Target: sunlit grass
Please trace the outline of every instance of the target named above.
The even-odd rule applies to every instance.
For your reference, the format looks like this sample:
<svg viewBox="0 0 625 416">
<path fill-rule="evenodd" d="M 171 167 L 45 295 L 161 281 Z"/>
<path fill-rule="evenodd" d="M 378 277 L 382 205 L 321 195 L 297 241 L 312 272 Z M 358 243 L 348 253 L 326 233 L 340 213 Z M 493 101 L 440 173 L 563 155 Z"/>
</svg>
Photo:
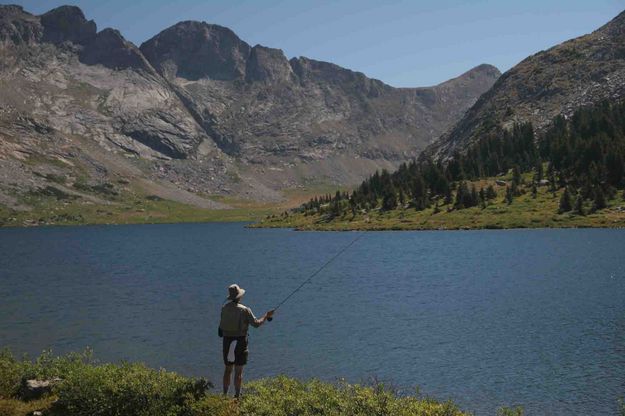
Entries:
<svg viewBox="0 0 625 416">
<path fill-rule="evenodd" d="M 326 215 L 306 215 L 299 213 L 291 213 L 287 216 L 279 215 L 265 219 L 255 226 L 261 227 L 289 227 L 304 230 L 430 230 L 537 228 L 588 227 L 625 227 L 625 211 L 616 209 L 625 205 L 620 191 L 614 199 L 608 201 L 608 208 L 592 214 L 578 215 L 571 213 L 557 214 L 562 190 L 556 192 L 555 196 L 545 187 L 538 188 L 537 198 L 533 198 L 529 189 L 522 195 L 515 198 L 509 206 L 504 199 L 505 186 L 497 186 L 492 179 L 474 182 L 477 188 L 485 187 L 491 184 L 497 189 L 498 197 L 485 208 L 476 207 L 457 210 L 448 205 L 439 206 L 440 212 L 436 213 L 434 206 L 419 212 L 411 208 L 399 209 L 385 212 L 378 210 L 355 214 L 347 213 L 341 217 L 330 220 Z M 586 212 L 590 211 L 590 205 L 586 204 Z"/>
</svg>

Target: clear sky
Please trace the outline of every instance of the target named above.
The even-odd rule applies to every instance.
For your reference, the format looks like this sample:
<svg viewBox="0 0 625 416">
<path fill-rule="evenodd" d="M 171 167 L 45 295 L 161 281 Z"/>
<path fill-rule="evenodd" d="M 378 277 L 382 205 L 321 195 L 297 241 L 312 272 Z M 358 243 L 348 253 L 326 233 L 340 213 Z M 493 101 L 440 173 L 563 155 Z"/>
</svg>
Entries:
<svg viewBox="0 0 625 416">
<path fill-rule="evenodd" d="M 593 31 L 625 9 L 624 0 L 389 0 L 247 0 L 13 0 L 30 12 L 39 14 L 61 4 L 74 4 L 82 8 L 88 18 L 96 21 L 99 30 L 108 27 L 119 29 L 125 37 L 138 45 L 165 28 L 182 20 L 200 20 L 229 27 L 251 45 L 259 44 L 282 49 L 288 57 L 301 56 L 332 62 L 400 87 L 433 85 L 458 75 L 480 63 L 490 63 L 505 71 L 527 56 L 568 39 Z"/>
</svg>

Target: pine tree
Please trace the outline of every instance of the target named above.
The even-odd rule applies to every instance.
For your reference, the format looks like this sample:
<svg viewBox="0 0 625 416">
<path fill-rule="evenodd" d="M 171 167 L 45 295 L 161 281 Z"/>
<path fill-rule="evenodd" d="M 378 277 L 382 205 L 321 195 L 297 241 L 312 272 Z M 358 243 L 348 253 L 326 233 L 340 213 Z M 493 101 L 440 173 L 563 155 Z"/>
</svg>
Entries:
<svg viewBox="0 0 625 416">
<path fill-rule="evenodd" d="M 467 187 L 466 182 L 462 181 L 458 186 L 458 188 L 456 192 L 456 196 L 454 204 L 454 208 L 458 209 L 462 209 L 467 207 L 464 205 L 465 199 L 466 201 L 466 196 L 469 192 Z"/>
<path fill-rule="evenodd" d="M 516 164 L 513 168 L 513 171 L 512 184 L 517 187 L 522 183 L 522 179 L 520 167 L 517 165 Z"/>
<path fill-rule="evenodd" d="M 506 189 L 505 200 L 508 205 L 512 204 L 513 200 L 513 193 L 511 188 L 510 187 L 506 187 Z"/>
<path fill-rule="evenodd" d="M 537 187 L 536 182 L 533 182 L 532 185 L 532 198 L 535 199 L 537 198 L 538 191 Z"/>
<path fill-rule="evenodd" d="M 471 192 L 470 205 L 471 207 L 476 206 L 479 204 L 479 199 L 477 191 L 475 185 L 472 185 Z"/>
<path fill-rule="evenodd" d="M 541 160 L 538 160 L 536 164 L 534 178 L 535 176 L 535 182 L 538 182 L 543 179 L 544 173 L 543 164 Z"/>
<path fill-rule="evenodd" d="M 445 196 L 443 203 L 444 205 L 448 205 L 452 203 L 453 202 L 453 198 L 452 194 L 451 187 L 449 187 L 446 189 Z"/>
<path fill-rule="evenodd" d="M 439 201 L 437 200 L 434 208 L 433 213 L 436 214 L 440 213 Z"/>
<path fill-rule="evenodd" d="M 387 188 L 384 195 L 382 203 L 382 210 L 383 210 L 387 211 L 395 209 L 397 206 L 397 198 L 395 192 L 392 188 Z"/>
<path fill-rule="evenodd" d="M 484 208 L 486 207 L 486 200 L 487 202 L 486 192 L 483 187 L 481 187 L 479 193 L 479 198 L 481 206 Z"/>
<path fill-rule="evenodd" d="M 625 200 L 625 189 L 623 190 L 622 199 Z"/>
<path fill-rule="evenodd" d="M 595 190 L 595 195 L 593 203 L 593 211 L 595 211 L 600 210 L 606 208 L 607 205 L 604 193 L 601 187 L 599 185 Z"/>
<path fill-rule="evenodd" d="M 574 211 L 576 214 L 584 216 L 585 214 L 583 204 L 583 198 L 581 194 L 578 194 L 575 203 Z"/>
<path fill-rule="evenodd" d="M 570 193 L 567 186 L 565 189 L 561 197 L 559 205 L 559 212 L 560 214 L 571 211 L 572 210 L 572 206 Z"/>
<path fill-rule="evenodd" d="M 355 199 L 353 195 L 351 196 L 349 200 L 349 204 L 352 215 L 352 219 L 353 218 L 356 216 L 357 210 L 357 204 Z"/>
<path fill-rule="evenodd" d="M 492 185 L 489 185 L 486 191 L 486 196 L 487 200 L 492 200 L 496 198 L 497 197 L 497 193 Z"/>
<path fill-rule="evenodd" d="M 403 208 L 404 208 L 405 204 L 405 196 L 403 191 L 400 187 L 399 194 L 399 199 L 400 207 Z"/>
</svg>

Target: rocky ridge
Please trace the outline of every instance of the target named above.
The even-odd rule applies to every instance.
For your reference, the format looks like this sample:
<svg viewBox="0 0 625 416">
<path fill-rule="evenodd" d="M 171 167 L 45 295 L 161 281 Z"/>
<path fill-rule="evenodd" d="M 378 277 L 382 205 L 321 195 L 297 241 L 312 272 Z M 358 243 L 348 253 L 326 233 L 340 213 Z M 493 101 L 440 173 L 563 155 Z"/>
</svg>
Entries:
<svg viewBox="0 0 625 416">
<path fill-rule="evenodd" d="M 591 33 L 568 41 L 530 56 L 502 75 L 497 81 L 466 113 L 454 126 L 424 152 L 422 158 L 430 157 L 440 160 L 446 160 L 456 152 L 462 152 L 479 137 L 496 131 L 501 128 L 510 128 L 514 123 L 532 121 L 537 131 L 544 130 L 556 115 L 570 116 L 577 108 L 590 105 L 605 99 L 616 100 L 625 98 L 625 11 L 601 28 Z"/>
<path fill-rule="evenodd" d="M 23 194 L 52 187 L 94 203 L 106 203 L 106 196 L 83 191 L 107 183 L 121 191 L 139 188 L 143 192 L 204 207 L 223 207 L 206 196 L 225 195 L 261 200 L 280 200 L 282 190 L 318 184 L 351 185 L 379 167 L 391 167 L 416 155 L 463 114 L 483 91 L 487 90 L 500 74 L 496 68 L 484 64 L 438 86 L 423 88 L 395 88 L 339 66 L 302 57 L 288 60 L 281 50 L 258 45 L 251 47 L 228 28 L 201 22 L 180 22 L 137 47 L 112 28 L 101 30 L 76 7 L 62 6 L 36 17 L 17 6 L 0 6 L 0 205 L 26 210 Z"/>
</svg>

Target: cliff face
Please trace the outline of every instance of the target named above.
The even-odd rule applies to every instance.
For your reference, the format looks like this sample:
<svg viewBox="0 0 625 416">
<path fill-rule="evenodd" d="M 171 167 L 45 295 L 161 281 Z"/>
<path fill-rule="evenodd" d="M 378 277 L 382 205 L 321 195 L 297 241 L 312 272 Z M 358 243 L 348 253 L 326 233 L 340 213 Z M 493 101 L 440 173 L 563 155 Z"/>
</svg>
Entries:
<svg viewBox="0 0 625 416">
<path fill-rule="evenodd" d="M 70 189 L 78 179 L 94 184 L 119 180 L 164 197 L 203 206 L 220 205 L 198 195 L 230 195 L 258 199 L 279 199 L 281 190 L 312 184 L 351 185 L 379 167 L 391 167 L 418 154 L 421 150 L 460 117 L 499 76 L 497 69 L 484 64 L 451 81 L 430 88 L 398 89 L 335 65 L 303 58 L 287 59 L 280 49 L 249 45 L 228 28 L 199 22 L 182 22 L 170 27 L 137 48 L 116 30 L 108 28 L 101 31 L 77 7 L 63 6 L 36 17 L 17 6 L 0 6 L 0 205 L 20 206 L 21 193 L 51 185 L 49 177 L 66 177 L 65 184 L 51 184 Z"/>
<path fill-rule="evenodd" d="M 456 151 L 461 152 L 480 135 L 501 127 L 508 128 L 515 122 L 531 121 L 540 132 L 557 115 L 570 116 L 576 108 L 592 104 L 605 99 L 620 99 L 625 97 L 625 11 L 609 23 L 590 34 L 570 40 L 529 57 L 502 75 L 492 87 L 466 113 L 457 124 L 426 150 L 425 155 L 440 159 L 447 159 Z"/>
<path fill-rule="evenodd" d="M 177 90 L 202 126 L 224 152 L 246 163 L 263 164 L 281 164 L 297 161 L 319 161 L 334 156 L 355 156 L 394 162 L 416 156 L 423 147 L 450 125 L 500 74 L 494 67 L 483 65 L 472 70 L 457 79 L 433 88 L 395 89 L 379 81 L 329 63 L 302 58 L 287 59 L 281 50 L 259 46 L 250 47 L 229 30 L 215 25 L 193 22 L 182 22 L 162 32 L 141 45 L 141 50 L 154 67 Z"/>
</svg>

